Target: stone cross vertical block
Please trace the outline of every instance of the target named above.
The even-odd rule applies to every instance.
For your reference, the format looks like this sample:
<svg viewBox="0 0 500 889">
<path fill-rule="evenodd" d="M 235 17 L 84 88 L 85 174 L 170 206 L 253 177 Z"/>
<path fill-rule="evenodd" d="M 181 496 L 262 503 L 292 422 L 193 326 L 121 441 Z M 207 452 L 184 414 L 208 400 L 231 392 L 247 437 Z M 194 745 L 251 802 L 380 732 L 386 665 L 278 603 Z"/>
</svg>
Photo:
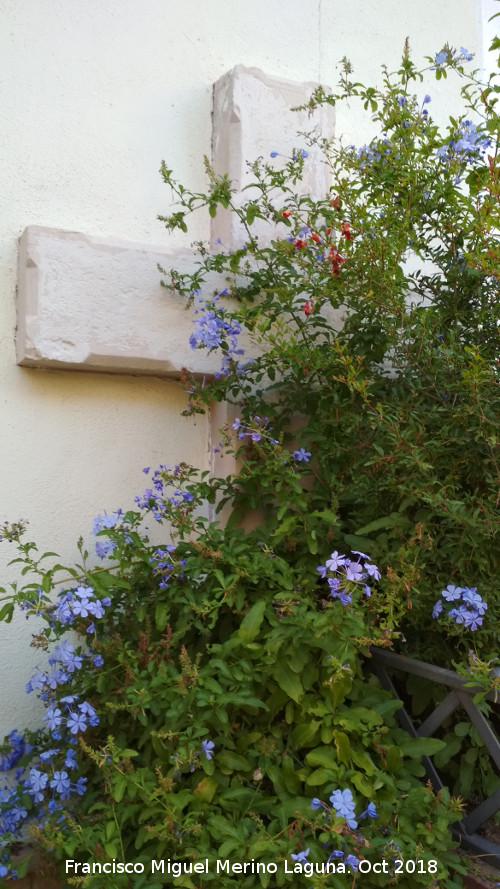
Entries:
<svg viewBox="0 0 500 889">
<path fill-rule="evenodd" d="M 249 165 L 258 158 L 279 168 L 292 153 L 306 148 L 304 133 L 311 132 L 330 141 L 334 135 L 334 109 L 329 105 L 321 106 L 311 113 L 307 111 L 295 111 L 291 109 L 307 103 L 318 84 L 311 82 L 301 83 L 271 76 L 256 68 L 248 68 L 238 65 L 219 79 L 214 85 L 212 161 L 215 172 L 220 175 L 227 173 L 239 193 L 234 200 L 237 204 L 258 196 L 258 190 L 243 191 L 254 179 Z M 326 195 L 330 184 L 330 175 L 321 152 L 316 146 L 307 146 L 308 156 L 304 168 L 304 177 L 296 190 L 318 199 Z M 213 240 L 219 238 L 228 249 L 238 249 L 247 238 L 246 230 L 229 211 L 219 210 L 212 224 Z M 251 230 L 262 240 L 270 240 L 275 234 L 272 225 L 256 219 Z M 277 152 L 278 156 L 271 160 L 270 152 Z"/>
<path fill-rule="evenodd" d="M 248 68 L 238 65 L 219 79 L 214 86 L 212 156 L 212 162 L 215 172 L 220 175 L 227 173 L 236 189 L 235 205 L 258 195 L 250 189 L 243 191 L 254 179 L 249 164 L 260 157 L 266 162 L 279 167 L 296 151 L 306 147 L 304 138 L 297 134 L 313 132 L 319 137 L 333 139 L 335 122 L 334 109 L 329 105 L 321 106 L 311 115 L 306 111 L 293 111 L 292 108 L 306 104 L 318 84 L 311 82 L 302 83 L 269 76 L 257 68 Z M 224 476 L 235 473 L 238 467 L 234 457 L 213 452 L 219 441 L 219 430 L 223 425 L 231 426 L 237 415 L 237 408 L 225 403 L 213 406 L 210 420 L 210 454 L 212 475 Z M 317 198 L 325 197 L 330 186 L 330 176 L 319 148 L 307 146 L 308 157 L 304 166 L 304 177 L 297 190 Z M 219 239 L 227 250 L 239 249 L 249 236 L 243 225 L 231 211 L 219 210 L 212 223 L 212 241 Z M 261 243 L 269 242 L 275 235 L 274 227 L 264 220 L 255 220 L 251 230 Z M 230 512 L 229 508 L 220 515 L 221 521 Z M 279 153 L 275 159 L 270 158 L 271 151 Z"/>
</svg>

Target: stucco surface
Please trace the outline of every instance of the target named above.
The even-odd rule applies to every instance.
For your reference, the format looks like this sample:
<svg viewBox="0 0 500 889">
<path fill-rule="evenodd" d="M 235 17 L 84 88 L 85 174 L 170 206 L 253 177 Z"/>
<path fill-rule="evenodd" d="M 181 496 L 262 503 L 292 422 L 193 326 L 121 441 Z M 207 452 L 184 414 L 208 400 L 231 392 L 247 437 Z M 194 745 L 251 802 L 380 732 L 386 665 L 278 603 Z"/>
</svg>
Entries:
<svg viewBox="0 0 500 889">
<path fill-rule="evenodd" d="M 177 249 L 188 249 L 194 239 L 211 239 L 208 219 L 195 217 L 190 235 L 167 238 L 156 214 L 169 212 L 170 196 L 157 171 L 163 157 L 187 186 L 203 189 L 203 155 L 211 152 L 213 84 L 234 65 L 255 66 L 276 77 L 335 84 L 340 57 L 350 57 L 360 78 L 379 74 L 382 61 L 395 68 L 406 35 L 416 55 L 438 52 L 445 40 L 481 52 L 480 0 L 415 0 L 410 4 L 395 0 L 309 0 L 255 0 L 251 5 L 238 0 L 184 0 L 120 0 L 0 0 L 0 111 L 3 137 L 0 153 L 0 521 L 22 517 L 30 520 L 30 533 L 42 549 L 58 550 L 65 561 L 75 559 L 77 536 L 88 533 L 93 516 L 105 509 L 127 508 L 144 485 L 141 466 L 184 459 L 206 468 L 209 464 L 210 431 L 207 417 L 191 422 L 179 416 L 187 398 L 179 384 L 151 376 L 88 374 L 17 367 L 14 342 L 18 239 L 27 226 L 41 226 Z M 39 718 L 23 687 L 40 654 L 28 647 L 32 628 L 21 616 L 12 627 L 0 626 L 0 733 Z M 364 142 L 372 136 L 363 118 L 347 111 L 338 114 L 336 127 L 349 141 Z M 422 84 L 422 92 L 432 92 L 434 111 L 447 117 L 452 78 L 439 87 Z M 4 567 L 13 550 L 5 543 L 0 545 L 0 586 L 16 572 Z"/>
</svg>

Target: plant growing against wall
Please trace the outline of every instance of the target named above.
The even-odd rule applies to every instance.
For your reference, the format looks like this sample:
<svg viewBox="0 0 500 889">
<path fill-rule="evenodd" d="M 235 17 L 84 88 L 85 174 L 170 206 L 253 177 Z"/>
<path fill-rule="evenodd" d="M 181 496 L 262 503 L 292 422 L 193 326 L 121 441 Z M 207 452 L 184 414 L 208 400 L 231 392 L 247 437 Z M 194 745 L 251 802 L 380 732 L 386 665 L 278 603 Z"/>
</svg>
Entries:
<svg viewBox="0 0 500 889">
<path fill-rule="evenodd" d="M 73 885 L 97 887 L 223 886 L 355 886 L 358 876 L 366 886 L 458 887 L 460 866 L 448 830 L 463 808 L 445 789 L 436 795 L 426 782 L 421 756 L 444 751 L 445 741 L 408 738 L 393 717 L 398 706 L 369 673 L 370 645 L 401 646 L 430 659 L 457 660 L 475 646 L 483 664 L 496 656 L 498 540 L 496 428 L 498 413 L 498 125 L 495 84 L 465 83 L 471 119 L 454 118 L 442 134 L 429 113 L 430 95 L 418 96 L 421 77 L 406 51 L 399 72 L 385 75 L 382 91 L 353 82 L 346 61 L 337 95 L 317 91 L 310 104 L 360 100 L 378 131 L 364 147 L 319 143 L 332 174 L 332 191 L 318 202 L 300 192 L 300 175 L 309 158 L 307 148 L 253 163 L 254 183 L 244 204 L 236 205 L 230 181 L 207 167 L 209 192 L 196 195 L 176 183 L 165 164 L 161 171 L 180 204 L 164 222 L 185 231 L 192 211 L 235 212 L 247 233 L 242 247 L 210 254 L 202 244 L 195 274 L 170 273 L 173 288 L 195 306 L 191 347 L 221 350 L 221 369 L 215 380 L 184 379 L 189 395 L 188 415 L 222 399 L 237 404 L 238 418 L 222 431 L 217 450 L 237 453 L 239 474 L 217 479 L 183 464 L 144 470 L 150 481 L 132 511 L 100 515 L 95 521 L 96 553 L 106 563 L 97 567 L 82 543 L 80 565 L 66 569 L 25 541 L 22 525 L 4 525 L 2 546 L 17 546 L 27 583 L 6 595 L 0 617 L 9 620 L 16 604 L 42 625 L 35 637 L 42 663 L 26 689 L 42 698 L 46 711 L 42 731 L 10 734 L 3 751 L 4 786 L 0 790 L 0 878 L 13 876 L 13 853 L 27 823 Z M 468 52 L 446 47 L 429 62 L 439 80 L 451 68 L 464 78 Z M 233 508 L 224 528 L 207 518 L 207 505 Z M 148 541 L 144 517 L 164 527 L 163 545 Z M 203 282 L 216 271 L 220 276 L 220 290 L 206 294 Z M 270 238 L 254 235 L 256 220 L 269 226 Z M 253 355 L 241 344 L 244 332 L 254 343 Z M 257 516 L 254 530 L 244 529 L 249 512 Z"/>
</svg>

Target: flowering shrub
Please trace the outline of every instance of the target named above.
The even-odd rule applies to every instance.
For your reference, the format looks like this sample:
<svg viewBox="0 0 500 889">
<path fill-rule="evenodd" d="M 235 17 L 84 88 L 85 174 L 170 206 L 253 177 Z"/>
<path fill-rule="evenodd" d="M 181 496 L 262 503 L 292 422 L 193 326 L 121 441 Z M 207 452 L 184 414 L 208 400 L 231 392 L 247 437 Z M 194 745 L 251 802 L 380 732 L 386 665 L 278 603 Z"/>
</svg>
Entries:
<svg viewBox="0 0 500 889">
<path fill-rule="evenodd" d="M 440 614 L 445 614 L 454 621 L 456 625 L 463 625 L 473 631 L 477 630 L 483 623 L 483 617 L 488 607 L 475 588 L 462 588 L 449 584 L 445 590 L 441 593 L 442 598 L 438 599 L 433 607 L 432 618 L 438 618 Z M 456 601 L 461 599 L 461 603 L 445 610 L 444 605 Z"/>
<path fill-rule="evenodd" d="M 113 875 L 111 886 L 160 886 L 150 875 L 150 860 L 185 862 L 185 869 L 202 860 L 259 860 L 278 870 L 246 876 L 246 885 L 284 885 L 300 874 L 340 886 L 369 862 L 386 861 L 384 873 L 372 875 L 371 885 L 380 887 L 403 859 L 420 860 L 422 885 L 444 876 L 454 857 L 448 850 L 448 825 L 460 815 L 460 803 L 423 785 L 420 756 L 443 748 L 441 740 L 412 740 L 397 726 L 393 715 L 399 704 L 362 670 L 360 657 L 372 641 L 384 644 L 388 637 L 364 609 L 382 578 L 376 566 L 361 552 L 342 557 L 335 551 L 317 568 L 315 555 L 301 549 L 285 555 L 260 539 L 263 529 L 223 531 L 198 514 L 203 494 L 210 501 L 221 481 L 195 481 L 192 469 L 182 465 L 153 472 L 153 484 L 138 499 L 144 513 L 173 522 L 172 543 L 158 548 L 140 535 L 141 513 L 118 513 L 95 522 L 97 553 L 107 541 L 110 569 L 92 568 L 52 596 L 57 567 L 45 569 L 32 544 L 23 544 L 21 531 L 4 527 L 4 539 L 16 539 L 38 580 L 17 596 L 29 619 L 44 622 L 35 640 L 48 662 L 28 681 L 27 692 L 38 694 L 45 706 L 44 728 L 26 736 L 14 731 L 7 741 L 1 765 L 6 776 L 0 803 L 0 836 L 7 849 L 24 837 L 23 826 L 35 824 L 38 841 L 57 858 L 81 862 L 135 862 L 145 873 Z M 299 478 L 301 462 L 281 448 L 281 482 Z M 101 873 L 81 872 L 84 887 L 103 886 Z M 66 640 L 68 628 L 78 633 L 79 644 Z M 230 886 L 234 880 L 220 873 L 218 883 Z M 405 870 L 400 885 L 414 885 Z M 330 800 L 331 806 L 318 802 L 317 793 Z M 13 874 L 5 861 L 1 875 Z"/>
<path fill-rule="evenodd" d="M 210 253 L 203 244 L 193 276 L 171 271 L 172 287 L 196 305 L 190 347 L 220 351 L 220 370 L 213 380 L 184 379 L 190 397 L 186 413 L 203 411 L 215 400 L 234 402 L 239 418 L 222 430 L 217 452 L 235 453 L 241 469 L 236 477 L 216 478 L 183 464 L 144 469 L 149 485 L 135 500 L 135 511 L 99 515 L 94 522 L 95 558 L 81 546 L 82 565 L 66 569 L 25 541 L 22 524 L 3 526 L 3 546 L 17 546 L 27 583 L 5 596 L 0 618 L 10 620 L 16 604 L 41 625 L 33 638 L 44 660 L 26 686 L 46 708 L 40 732 L 11 732 L 2 754 L 3 785 L 0 791 L 1 878 L 23 873 L 12 857 L 30 825 L 41 846 L 55 861 L 69 860 L 71 883 L 94 889 L 132 887 L 221 885 L 277 887 L 305 878 L 307 886 L 353 887 L 361 874 L 367 889 L 389 885 L 458 888 L 460 867 L 448 829 L 461 815 L 461 801 L 427 786 L 421 757 L 446 754 L 447 740 L 411 738 L 397 726 L 395 702 L 369 672 L 370 645 L 392 646 L 445 663 L 474 647 L 486 663 L 494 659 L 497 634 L 498 523 L 495 418 L 498 414 L 498 161 L 494 86 L 466 82 L 470 114 L 441 133 L 429 114 L 430 95 L 414 96 L 421 77 L 405 50 L 401 68 L 380 91 L 351 82 L 346 62 L 337 95 L 317 91 L 309 104 L 361 99 L 379 131 L 363 148 L 320 143 L 334 180 L 329 194 L 319 202 L 297 191 L 309 154 L 304 148 L 252 164 L 255 181 L 251 199 L 236 208 L 229 180 L 209 170 L 209 193 L 196 195 L 176 183 L 166 165 L 161 171 L 180 203 L 165 225 L 187 231 L 190 212 L 204 207 L 213 218 L 220 206 L 237 214 L 248 235 L 239 248 Z M 454 68 L 464 78 L 468 51 L 446 47 L 428 62 L 438 79 Z M 208 507 L 229 505 L 233 511 L 225 528 L 208 519 Z M 143 526 L 151 517 L 165 530 L 162 545 L 149 543 Z M 256 218 L 269 222 L 270 242 L 260 242 L 251 229 Z M 220 292 L 204 295 L 205 277 L 221 274 Z M 240 346 L 243 330 L 258 347 L 250 356 Z M 249 512 L 258 517 L 252 531 L 243 524 Z"/>
</svg>

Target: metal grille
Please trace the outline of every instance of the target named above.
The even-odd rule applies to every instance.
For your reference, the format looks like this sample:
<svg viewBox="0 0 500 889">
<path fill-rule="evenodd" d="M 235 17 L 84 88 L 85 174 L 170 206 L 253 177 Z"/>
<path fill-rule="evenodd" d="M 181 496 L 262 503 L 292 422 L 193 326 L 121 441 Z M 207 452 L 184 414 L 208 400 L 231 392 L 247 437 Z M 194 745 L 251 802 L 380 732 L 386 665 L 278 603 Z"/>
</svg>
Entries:
<svg viewBox="0 0 500 889">
<path fill-rule="evenodd" d="M 465 685 L 466 680 L 449 670 L 387 651 L 383 649 L 371 648 L 371 666 L 383 687 L 399 699 L 399 695 L 388 672 L 395 670 L 414 675 L 451 689 L 449 693 L 419 727 L 415 727 L 411 716 L 403 706 L 396 714 L 402 728 L 414 737 L 431 737 L 454 710 L 459 706 L 463 708 L 480 737 L 493 763 L 500 771 L 500 741 L 487 719 L 471 698 L 483 688 Z M 500 846 L 476 833 L 483 824 L 500 810 L 500 787 L 451 829 L 463 848 L 480 855 L 490 864 L 500 870 Z M 427 776 L 436 792 L 444 785 L 431 758 L 426 756 L 423 761 Z M 497 704 L 496 698 L 490 694 L 487 699 Z"/>
</svg>

